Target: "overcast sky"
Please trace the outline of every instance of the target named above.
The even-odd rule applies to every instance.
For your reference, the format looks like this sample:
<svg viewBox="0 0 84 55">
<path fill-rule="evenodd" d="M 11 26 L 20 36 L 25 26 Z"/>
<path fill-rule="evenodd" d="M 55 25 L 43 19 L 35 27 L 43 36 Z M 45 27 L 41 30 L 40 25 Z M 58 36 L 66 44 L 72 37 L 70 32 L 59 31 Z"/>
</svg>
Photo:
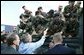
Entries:
<svg viewBox="0 0 84 55">
<path fill-rule="evenodd" d="M 58 6 L 61 5 L 63 6 L 63 9 L 67 4 L 68 6 L 68 1 L 1 1 L 1 24 L 13 25 L 17 26 L 15 25 L 19 24 L 19 19 L 20 21 L 19 16 L 22 12 L 23 14 L 23 9 L 21 7 L 24 5 L 30 10 L 34 13 L 33 14 L 34 16 L 35 12 L 39 6 L 42 6 L 43 7 L 43 11 L 46 12 L 47 12 L 51 9 L 57 10 Z M 83 0 L 81 6 L 82 8 L 83 6 Z"/>
</svg>

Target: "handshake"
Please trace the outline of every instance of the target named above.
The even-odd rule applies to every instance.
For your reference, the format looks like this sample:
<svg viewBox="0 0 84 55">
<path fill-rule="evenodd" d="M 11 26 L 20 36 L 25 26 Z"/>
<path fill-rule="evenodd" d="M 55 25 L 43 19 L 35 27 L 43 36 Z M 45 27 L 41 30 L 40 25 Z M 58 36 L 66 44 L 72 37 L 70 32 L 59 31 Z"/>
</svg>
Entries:
<svg viewBox="0 0 84 55">
<path fill-rule="evenodd" d="M 46 36 L 48 29 L 48 28 L 43 32 L 43 36 Z"/>
</svg>

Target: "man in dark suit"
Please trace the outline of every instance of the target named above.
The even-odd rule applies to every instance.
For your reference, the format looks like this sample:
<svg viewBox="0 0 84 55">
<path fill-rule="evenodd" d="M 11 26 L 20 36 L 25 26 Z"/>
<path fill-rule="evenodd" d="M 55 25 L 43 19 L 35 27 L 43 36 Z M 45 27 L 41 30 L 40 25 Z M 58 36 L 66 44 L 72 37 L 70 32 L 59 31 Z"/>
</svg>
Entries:
<svg viewBox="0 0 84 55">
<path fill-rule="evenodd" d="M 8 35 L 7 38 L 7 47 L 2 50 L 1 49 L 1 54 L 19 54 L 17 51 L 17 46 L 19 45 L 20 39 L 19 41 L 19 37 L 16 33 L 12 33 Z"/>
<path fill-rule="evenodd" d="M 7 43 L 7 35 L 10 33 L 6 33 L 4 29 L 2 32 L 1 30 L 1 49 L 2 51 L 5 47 L 6 49 Z"/>
<path fill-rule="evenodd" d="M 2 51 L 5 47 L 6 49 L 7 43 L 6 44 L 7 39 L 6 36 L 8 35 L 6 34 L 2 34 L 1 32 L 1 49 Z"/>
<path fill-rule="evenodd" d="M 57 33 L 53 35 L 53 47 L 49 49 L 46 53 L 47 54 L 75 54 L 75 50 L 68 47 L 69 46 L 64 46 L 62 43 L 63 39 L 62 38 L 61 33 Z"/>
</svg>

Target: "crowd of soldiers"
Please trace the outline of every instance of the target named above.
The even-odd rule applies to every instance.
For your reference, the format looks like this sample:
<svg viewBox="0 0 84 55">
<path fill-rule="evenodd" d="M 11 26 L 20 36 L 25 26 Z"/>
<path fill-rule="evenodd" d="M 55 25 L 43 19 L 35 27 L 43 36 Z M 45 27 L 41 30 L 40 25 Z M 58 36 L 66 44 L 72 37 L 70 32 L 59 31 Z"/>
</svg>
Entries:
<svg viewBox="0 0 84 55">
<path fill-rule="evenodd" d="M 74 5 L 75 1 L 69 1 L 69 5 L 65 6 L 64 9 L 63 13 L 62 10 L 63 7 L 61 6 L 58 7 L 58 10 L 54 10 L 52 9 L 48 12 L 46 13 L 45 11 L 44 13 L 42 7 L 38 7 L 37 11 L 35 12 L 35 16 L 33 16 L 31 11 L 27 9 L 26 10 L 26 6 L 23 6 L 22 9 L 24 9 L 24 13 L 20 15 L 20 25 L 18 25 L 19 29 L 24 30 L 22 31 L 23 33 L 28 32 L 30 34 L 34 33 L 38 35 L 38 34 L 42 34 L 43 31 L 47 28 L 49 28 L 48 33 L 48 35 L 53 35 L 53 34 L 58 32 L 63 31 L 63 35 L 66 36 L 72 37 L 77 36 L 78 32 L 79 22 L 80 16 L 82 12 L 83 8 L 80 7 L 81 3 L 81 1 L 77 1 L 76 5 L 75 3 Z"/>
<path fill-rule="evenodd" d="M 8 53 L 14 53 L 14 55 L 16 51 L 15 50 L 15 49 L 11 48 L 8 48 L 12 46 L 13 47 L 15 47 L 13 48 L 17 47 L 16 49 L 17 51 L 19 48 L 17 48 L 20 46 L 19 44 L 19 37 L 20 37 L 20 45 L 21 43 L 23 39 L 26 41 L 31 41 L 31 40 L 33 41 L 29 43 L 31 43 L 35 41 L 36 43 L 37 39 L 39 39 L 37 40 L 41 39 L 41 36 L 45 37 L 43 36 L 44 34 L 43 35 L 44 31 L 47 35 L 45 36 L 48 36 L 44 39 L 46 39 L 43 45 L 36 49 L 34 53 L 38 54 L 42 54 L 46 52 L 46 51 L 54 46 L 55 45 L 52 45 L 56 43 L 52 41 L 54 40 L 52 39 L 57 40 L 53 38 L 54 36 L 55 38 L 54 34 L 58 33 L 59 32 L 64 36 L 62 37 L 66 36 L 64 37 L 77 37 L 79 35 L 80 38 L 79 38 L 81 46 L 83 46 L 82 43 L 83 45 L 83 38 L 82 33 L 83 35 L 83 28 L 82 30 L 83 25 L 82 22 L 79 21 L 83 21 L 83 8 L 80 7 L 81 3 L 81 1 L 79 1 L 75 4 L 74 5 L 75 1 L 69 1 L 69 5 L 65 6 L 64 9 L 63 13 L 62 10 L 63 7 L 61 6 L 58 7 L 58 10 L 54 10 L 52 9 L 48 12 L 46 13 L 45 11 L 44 13 L 42 7 L 38 7 L 37 11 L 35 12 L 35 16 L 33 16 L 31 11 L 27 9 L 26 10 L 26 6 L 23 6 L 22 9 L 24 9 L 24 14 L 23 12 L 20 16 L 20 23 L 14 31 L 13 29 L 13 32 L 17 32 L 17 34 L 11 33 L 9 34 L 10 33 L 1 32 L 1 50 L 4 54 L 5 52 Z M 68 46 L 67 43 L 63 43 L 64 46 Z M 61 36 L 56 35 L 58 36 L 56 36 L 58 38 L 57 41 L 60 37 Z M 9 46 L 7 48 L 8 42 L 11 46 Z M 19 35 L 17 39 L 16 37 L 17 35 L 18 33 Z M 31 36 L 32 37 L 36 37 L 34 38 L 30 38 L 30 34 Z M 49 31 L 45 32 L 45 29 Z M 8 39 L 6 38 L 11 37 Z M 22 45 L 22 46 L 26 47 L 23 45 Z M 82 49 L 84 47 L 80 48 Z M 36 47 L 35 45 L 34 48 Z M 16 36 L 14 36 L 15 34 Z M 19 46 L 17 46 L 18 44 Z M 59 50 L 61 50 L 60 48 Z M 25 52 L 24 50 L 23 52 Z M 58 42 L 57 43 L 58 45 Z M 29 47 L 28 48 L 29 50 Z M 64 49 L 63 50 L 64 52 Z"/>
</svg>

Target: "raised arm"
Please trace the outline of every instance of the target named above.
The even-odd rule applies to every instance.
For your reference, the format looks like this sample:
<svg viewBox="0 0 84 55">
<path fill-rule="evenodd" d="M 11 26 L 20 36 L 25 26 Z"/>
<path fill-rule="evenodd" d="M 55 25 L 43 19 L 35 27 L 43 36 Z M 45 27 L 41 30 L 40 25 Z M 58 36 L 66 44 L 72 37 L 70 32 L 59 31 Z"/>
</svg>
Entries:
<svg viewBox="0 0 84 55">
<path fill-rule="evenodd" d="M 47 33 L 48 27 L 44 32 L 42 38 L 38 41 L 34 43 L 33 42 L 33 46 L 36 48 L 33 48 L 34 50 L 38 48 L 43 45 L 46 38 L 45 38 Z"/>
</svg>

